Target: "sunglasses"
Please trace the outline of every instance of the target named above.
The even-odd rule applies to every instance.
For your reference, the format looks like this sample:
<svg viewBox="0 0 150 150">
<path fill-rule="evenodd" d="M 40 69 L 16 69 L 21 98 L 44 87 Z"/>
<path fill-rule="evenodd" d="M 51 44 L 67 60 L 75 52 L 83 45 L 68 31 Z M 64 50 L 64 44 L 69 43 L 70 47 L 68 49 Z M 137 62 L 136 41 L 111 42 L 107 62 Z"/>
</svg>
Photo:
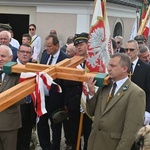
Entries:
<svg viewBox="0 0 150 150">
<path fill-rule="evenodd" d="M 30 30 L 34 31 L 36 29 L 32 28 L 29 28 L 29 31 L 32 31 Z"/>
<path fill-rule="evenodd" d="M 120 44 L 119 40 L 118 42 L 115 43 Z"/>
<path fill-rule="evenodd" d="M 125 50 L 127 53 L 129 49 L 130 52 L 132 52 L 136 49 L 130 48 L 125 48 Z"/>
</svg>

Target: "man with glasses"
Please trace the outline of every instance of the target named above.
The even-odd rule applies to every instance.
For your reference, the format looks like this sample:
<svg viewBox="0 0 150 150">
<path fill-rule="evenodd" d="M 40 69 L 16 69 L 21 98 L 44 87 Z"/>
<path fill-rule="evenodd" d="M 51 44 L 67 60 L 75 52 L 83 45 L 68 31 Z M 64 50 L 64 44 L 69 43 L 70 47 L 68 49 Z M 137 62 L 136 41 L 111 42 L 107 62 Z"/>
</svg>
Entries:
<svg viewBox="0 0 150 150">
<path fill-rule="evenodd" d="M 36 25 L 34 24 L 30 24 L 29 27 L 29 33 L 32 38 L 31 42 L 31 46 L 34 47 L 36 47 L 37 51 L 40 52 L 41 52 L 41 38 L 37 35 L 36 34 Z"/>
<path fill-rule="evenodd" d="M 137 42 L 135 40 L 131 40 L 127 42 L 125 46 L 125 51 L 127 55 L 131 58 L 131 61 L 133 65 L 132 66 L 132 71 L 131 80 L 145 91 L 146 95 L 146 105 L 145 118 L 144 125 L 146 125 L 150 123 L 150 65 L 145 63 L 139 59 L 138 55 L 139 51 L 139 47 Z"/>
<path fill-rule="evenodd" d="M 22 127 L 18 130 L 17 146 L 17 150 L 30 150 L 30 144 L 32 129 L 35 123 L 35 117 L 36 115 L 34 109 L 33 103 L 30 96 L 27 96 L 27 98 L 26 103 L 20 106 L 21 110 Z M 22 44 L 17 52 L 17 57 L 18 55 L 17 62 L 18 64 L 25 65 L 30 59 L 32 55 L 32 50 L 31 46 L 26 44 Z"/>
<path fill-rule="evenodd" d="M 124 53 L 125 52 L 123 46 L 122 48 L 123 41 L 123 37 L 119 36 L 116 36 L 115 39 L 117 46 L 116 53 Z"/>
</svg>

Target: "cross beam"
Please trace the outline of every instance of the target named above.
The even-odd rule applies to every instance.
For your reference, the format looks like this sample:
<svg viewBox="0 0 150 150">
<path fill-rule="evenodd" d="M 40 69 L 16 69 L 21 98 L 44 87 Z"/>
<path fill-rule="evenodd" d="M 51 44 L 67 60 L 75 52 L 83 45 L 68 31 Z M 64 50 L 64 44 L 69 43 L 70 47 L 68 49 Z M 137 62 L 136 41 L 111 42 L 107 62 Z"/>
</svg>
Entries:
<svg viewBox="0 0 150 150">
<path fill-rule="evenodd" d="M 99 86 L 107 85 L 109 82 L 109 77 L 105 74 L 101 74 L 87 73 L 83 70 L 85 69 L 79 69 L 75 68 L 77 65 L 83 62 L 84 58 L 79 56 L 76 56 L 70 59 L 66 59 L 60 62 L 53 66 L 49 65 L 36 64 L 32 63 L 28 63 L 25 65 L 21 65 L 17 64 L 12 66 L 9 68 L 8 69 L 9 63 L 5 65 L 4 65 L 3 69 L 5 73 L 12 73 L 31 72 L 45 72 L 49 75 L 54 79 L 58 78 L 61 79 L 77 81 L 83 82 L 87 82 L 89 77 L 95 77 Z M 35 87 L 36 83 L 35 82 L 35 78 L 32 78 L 20 83 L 13 87 L 5 91 L 0 94 L 0 112 L 4 110 L 17 102 L 28 95 L 35 91 Z"/>
</svg>

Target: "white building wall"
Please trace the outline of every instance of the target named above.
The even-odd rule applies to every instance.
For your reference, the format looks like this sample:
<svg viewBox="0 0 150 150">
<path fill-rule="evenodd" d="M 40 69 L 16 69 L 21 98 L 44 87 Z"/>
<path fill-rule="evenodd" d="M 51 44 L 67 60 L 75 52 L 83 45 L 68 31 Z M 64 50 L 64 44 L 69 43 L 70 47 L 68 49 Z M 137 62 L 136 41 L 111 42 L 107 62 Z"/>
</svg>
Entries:
<svg viewBox="0 0 150 150">
<path fill-rule="evenodd" d="M 29 22 L 31 23 L 35 23 L 37 26 L 37 33 L 41 36 L 43 44 L 44 46 L 44 41 L 46 36 L 48 35 L 50 30 L 52 29 L 56 29 L 58 33 L 58 37 L 65 43 L 66 40 L 68 36 L 73 35 L 76 33 L 84 32 L 88 32 L 90 27 L 92 12 L 93 14 L 93 5 L 95 5 L 91 2 L 87 3 L 80 3 L 78 0 L 78 3 L 69 3 L 69 2 L 65 4 L 63 3 L 50 3 L 46 5 L 47 4 L 41 4 L 20 3 L 10 3 L 6 5 L 3 3 L 4 4 L 0 6 L 0 13 L 19 14 L 29 14 L 30 18 Z M 112 35 L 114 28 L 117 19 L 121 19 L 123 23 L 123 31 L 124 43 L 128 40 L 130 36 L 133 23 L 136 16 L 136 9 L 130 7 L 118 5 L 110 3 L 107 3 L 107 13 L 108 15 L 111 33 Z M 19 25 L 19 21 L 18 19 L 18 23 Z"/>
</svg>

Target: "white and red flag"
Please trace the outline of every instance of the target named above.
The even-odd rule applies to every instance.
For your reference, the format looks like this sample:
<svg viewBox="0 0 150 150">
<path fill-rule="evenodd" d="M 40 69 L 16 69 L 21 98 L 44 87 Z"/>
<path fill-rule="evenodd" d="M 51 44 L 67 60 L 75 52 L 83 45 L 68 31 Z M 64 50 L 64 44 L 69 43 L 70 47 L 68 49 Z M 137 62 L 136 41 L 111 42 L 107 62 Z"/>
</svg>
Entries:
<svg viewBox="0 0 150 150">
<path fill-rule="evenodd" d="M 107 66 L 110 58 L 110 54 L 113 54 L 113 50 L 110 35 L 110 31 L 109 24 L 106 12 L 106 0 L 95 0 L 95 4 L 94 11 L 89 34 L 88 45 L 88 54 L 86 60 L 86 64 L 85 68 L 87 72 L 103 73 L 107 73 Z M 84 84 L 83 82 L 83 90 L 81 100 L 81 111 L 83 111 L 83 109 L 86 113 L 86 100 L 88 89 L 85 82 Z M 98 88 L 99 87 L 95 87 L 96 91 Z"/>
<path fill-rule="evenodd" d="M 90 30 L 89 34 L 88 47 L 88 55 L 86 61 L 86 70 L 89 72 L 93 72 L 106 73 L 107 71 L 106 67 L 108 64 L 108 63 L 110 56 L 110 52 L 111 54 L 113 53 L 112 50 L 110 36 L 110 32 L 108 20 L 106 12 L 106 0 L 96 0 L 95 2 L 95 6 L 93 16 Z"/>
</svg>

